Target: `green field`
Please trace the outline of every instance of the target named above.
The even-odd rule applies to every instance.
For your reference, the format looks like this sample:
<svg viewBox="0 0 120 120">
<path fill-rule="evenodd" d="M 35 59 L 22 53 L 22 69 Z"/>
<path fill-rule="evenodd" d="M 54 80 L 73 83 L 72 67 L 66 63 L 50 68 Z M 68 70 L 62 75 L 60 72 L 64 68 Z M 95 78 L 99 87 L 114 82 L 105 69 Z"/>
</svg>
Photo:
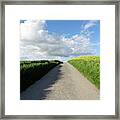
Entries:
<svg viewBox="0 0 120 120">
<path fill-rule="evenodd" d="M 70 64 L 71 64 L 81 73 L 89 80 L 99 89 L 100 89 L 100 57 L 98 56 L 82 56 L 78 58 L 74 58 L 68 61 Z"/>
<path fill-rule="evenodd" d="M 20 61 L 20 89 L 21 93 L 23 91 L 31 85 L 42 77 L 50 70 L 59 64 L 61 63 L 63 63 L 57 60 L 52 60 L 50 61 L 46 60 L 42 60 L 40 61 Z"/>
</svg>

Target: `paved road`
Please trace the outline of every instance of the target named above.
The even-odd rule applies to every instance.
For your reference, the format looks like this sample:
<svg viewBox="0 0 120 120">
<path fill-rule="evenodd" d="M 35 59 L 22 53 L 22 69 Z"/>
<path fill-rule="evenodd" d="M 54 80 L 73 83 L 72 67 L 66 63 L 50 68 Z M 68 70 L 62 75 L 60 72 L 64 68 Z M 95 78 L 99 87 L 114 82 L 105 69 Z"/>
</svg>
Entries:
<svg viewBox="0 0 120 120">
<path fill-rule="evenodd" d="M 51 70 L 51 71 L 42 78 L 39 80 L 34 84 L 30 86 L 27 90 L 22 93 L 21 94 L 21 100 L 38 100 L 42 99 L 49 100 L 95 100 L 99 99 L 99 90 L 92 84 L 83 76 L 71 65 L 69 63 L 65 63 L 61 65 L 59 65 Z"/>
</svg>

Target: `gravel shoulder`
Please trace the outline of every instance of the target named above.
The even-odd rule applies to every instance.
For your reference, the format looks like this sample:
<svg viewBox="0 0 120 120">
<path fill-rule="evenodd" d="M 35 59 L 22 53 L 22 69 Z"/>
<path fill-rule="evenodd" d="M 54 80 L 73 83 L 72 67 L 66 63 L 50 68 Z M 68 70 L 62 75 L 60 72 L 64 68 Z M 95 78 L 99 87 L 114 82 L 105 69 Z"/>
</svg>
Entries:
<svg viewBox="0 0 120 120">
<path fill-rule="evenodd" d="M 28 88 L 26 91 L 22 92 L 20 96 L 21 100 L 57 100 L 99 100 L 99 98 L 100 94 L 98 89 L 89 81 L 76 69 L 71 65 L 69 63 L 65 63 L 60 65 L 59 65 L 54 68 L 50 71 L 43 77 Z"/>
</svg>

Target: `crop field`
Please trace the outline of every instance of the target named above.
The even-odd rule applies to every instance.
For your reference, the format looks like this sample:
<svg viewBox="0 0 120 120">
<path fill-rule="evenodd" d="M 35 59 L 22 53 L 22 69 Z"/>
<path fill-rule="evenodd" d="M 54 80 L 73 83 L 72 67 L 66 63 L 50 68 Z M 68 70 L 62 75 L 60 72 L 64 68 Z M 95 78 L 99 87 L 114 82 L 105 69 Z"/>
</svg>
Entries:
<svg viewBox="0 0 120 120">
<path fill-rule="evenodd" d="M 57 60 L 52 60 L 50 61 L 46 60 L 42 60 L 40 61 L 20 61 L 20 89 L 21 93 L 23 91 L 31 85 L 36 81 L 40 79 L 42 77 L 50 70 L 59 64 L 61 63 L 63 63 Z"/>
<path fill-rule="evenodd" d="M 68 61 L 70 64 L 71 64 L 81 73 L 89 80 L 99 89 L 100 89 L 100 57 L 98 56 L 82 56 L 78 58 L 74 58 Z"/>
</svg>

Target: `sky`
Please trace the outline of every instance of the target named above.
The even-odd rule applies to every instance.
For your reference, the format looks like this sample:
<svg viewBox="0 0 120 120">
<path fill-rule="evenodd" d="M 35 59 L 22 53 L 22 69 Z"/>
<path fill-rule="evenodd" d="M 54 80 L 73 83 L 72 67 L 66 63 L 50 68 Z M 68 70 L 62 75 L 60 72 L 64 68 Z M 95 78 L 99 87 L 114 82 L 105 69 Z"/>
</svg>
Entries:
<svg viewBox="0 0 120 120">
<path fill-rule="evenodd" d="M 55 59 L 63 61 L 66 61 L 72 58 L 82 56 L 91 55 L 95 55 L 99 56 L 100 54 L 100 21 L 98 20 L 20 20 L 20 60 L 36 60 L 49 59 L 47 60 Z"/>
</svg>

